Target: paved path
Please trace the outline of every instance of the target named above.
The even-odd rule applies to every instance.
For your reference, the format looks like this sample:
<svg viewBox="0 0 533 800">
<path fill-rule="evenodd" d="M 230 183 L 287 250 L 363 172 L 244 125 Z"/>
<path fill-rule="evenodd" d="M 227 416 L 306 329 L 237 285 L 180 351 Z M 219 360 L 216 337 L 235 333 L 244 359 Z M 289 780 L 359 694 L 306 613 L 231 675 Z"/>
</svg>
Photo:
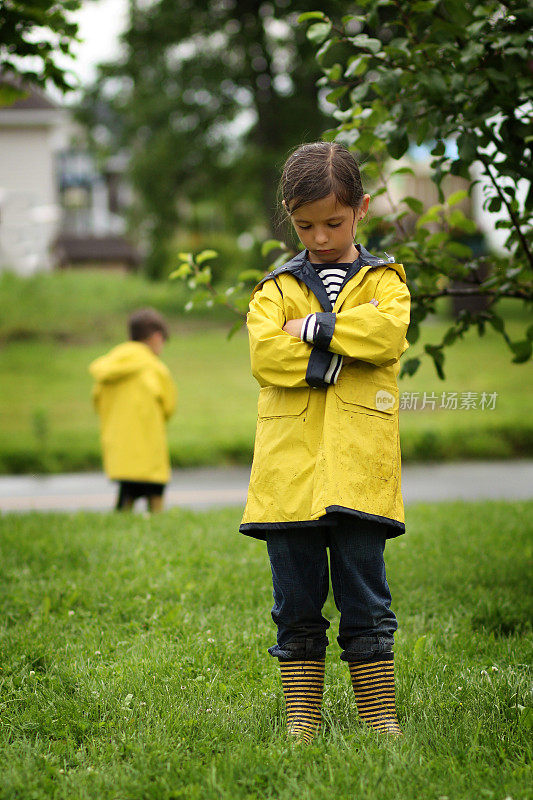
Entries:
<svg viewBox="0 0 533 800">
<path fill-rule="evenodd" d="M 402 468 L 402 489 L 405 503 L 460 499 L 533 499 L 533 460 L 493 462 L 475 462 L 448 464 L 429 464 L 406 466 Z M 0 477 L 0 512 L 40 510 L 38 511 L 74 511 L 78 510 L 105 511 L 113 507 L 117 488 L 100 473 L 83 473 L 46 476 L 16 476 Z M 167 508 L 177 506 L 198 510 L 216 507 L 244 504 L 249 476 L 249 468 L 223 467 L 183 470 L 175 471 L 165 494 Z"/>
</svg>

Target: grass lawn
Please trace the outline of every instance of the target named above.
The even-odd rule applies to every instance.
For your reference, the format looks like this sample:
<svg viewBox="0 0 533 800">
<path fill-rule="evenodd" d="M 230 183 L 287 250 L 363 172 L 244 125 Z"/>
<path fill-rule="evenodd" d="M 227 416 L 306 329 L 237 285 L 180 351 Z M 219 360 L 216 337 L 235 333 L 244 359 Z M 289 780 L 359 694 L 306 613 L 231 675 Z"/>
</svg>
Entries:
<svg viewBox="0 0 533 800">
<path fill-rule="evenodd" d="M 90 361 L 121 340 L 126 316 L 135 306 L 153 304 L 170 318 L 173 335 L 163 354 L 179 388 L 179 410 L 168 426 L 173 465 L 213 464 L 234 461 L 249 463 L 253 446 L 258 388 L 250 373 L 247 338 L 243 330 L 228 342 L 220 317 L 205 319 L 180 315 L 180 286 L 152 283 L 130 276 L 58 273 L 26 281 L 0 275 L 0 300 L 7 311 L 0 325 L 0 472 L 54 471 L 96 468 L 100 463 L 98 422 L 90 403 L 91 380 L 86 370 Z M 491 329 L 481 338 L 473 331 L 451 348 L 447 354 L 445 382 L 439 380 L 429 359 L 415 375 L 400 382 L 400 392 L 419 392 L 418 409 L 400 411 L 404 461 L 525 456 L 533 452 L 533 423 L 525 413 L 526 399 L 533 389 L 531 366 L 511 363 L 510 352 L 501 338 Z M 444 392 L 476 392 L 478 402 L 482 392 L 497 394 L 495 409 L 438 410 Z M 511 337 L 518 338 L 523 330 L 523 313 L 510 302 L 504 314 Z M 438 343 L 446 327 L 446 321 L 437 316 L 424 327 L 423 342 Z M 420 409 L 424 393 L 437 395 L 437 410 Z M 416 356 L 423 347 L 420 342 L 408 349 L 406 356 Z"/>
<path fill-rule="evenodd" d="M 387 544 L 388 577 L 400 626 L 396 640 L 398 712 L 405 736 L 399 741 L 382 738 L 359 723 L 346 666 L 339 661 L 335 634 L 339 616 L 328 598 L 326 614 L 332 621 L 327 667 L 323 732 L 311 747 L 296 747 L 285 740 L 279 669 L 265 650 L 274 642 L 270 570 L 264 544 L 238 535 L 239 508 L 201 514 L 172 510 L 157 517 L 97 515 L 13 515 L 0 517 L 1 600 L 0 657 L 0 799 L 191 800 L 273 798 L 279 800 L 335 798 L 339 800 L 498 800 L 531 798 L 530 752 L 533 711 L 529 694 L 530 572 L 533 503 L 482 502 L 409 506 L 406 535 Z"/>
</svg>

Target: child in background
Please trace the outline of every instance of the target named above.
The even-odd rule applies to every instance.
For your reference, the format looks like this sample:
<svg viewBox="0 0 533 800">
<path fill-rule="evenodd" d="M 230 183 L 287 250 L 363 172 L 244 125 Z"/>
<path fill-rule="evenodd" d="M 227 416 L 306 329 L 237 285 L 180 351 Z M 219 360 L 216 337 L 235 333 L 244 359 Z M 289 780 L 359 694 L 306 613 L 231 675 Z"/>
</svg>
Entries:
<svg viewBox="0 0 533 800">
<path fill-rule="evenodd" d="M 165 323 L 158 311 L 148 308 L 135 311 L 129 318 L 130 341 L 119 345 L 90 364 L 89 370 L 95 381 L 93 401 L 101 420 L 101 434 L 104 468 L 108 477 L 119 482 L 119 489 L 116 510 L 131 510 L 137 498 L 146 497 L 150 512 L 162 511 L 164 487 L 171 477 L 165 423 L 175 410 L 176 390 L 168 369 L 158 357 L 169 334 Z"/>
<path fill-rule="evenodd" d="M 359 170 L 351 153 L 339 144 L 319 142 L 300 146 L 285 163 L 281 186 L 284 208 L 306 250 L 266 276 L 253 292 L 247 319 L 253 375 L 261 385 L 254 455 L 248 497 L 240 532 L 266 541 L 272 570 L 274 603 L 272 617 L 277 626 L 277 644 L 268 651 L 279 659 L 290 736 L 310 742 L 320 723 L 329 621 L 321 614 L 329 589 L 329 569 L 340 620 L 338 641 L 348 665 L 360 717 L 373 728 L 391 734 L 401 734 L 396 714 L 392 647 L 397 621 L 392 609 L 383 556 L 386 540 L 405 532 L 400 480 L 401 470 L 398 417 L 399 397 L 397 382 L 400 355 L 409 347 L 406 338 L 410 314 L 410 297 L 403 265 L 374 256 L 354 240 L 358 221 L 366 215 L 370 198 L 363 191 Z"/>
</svg>

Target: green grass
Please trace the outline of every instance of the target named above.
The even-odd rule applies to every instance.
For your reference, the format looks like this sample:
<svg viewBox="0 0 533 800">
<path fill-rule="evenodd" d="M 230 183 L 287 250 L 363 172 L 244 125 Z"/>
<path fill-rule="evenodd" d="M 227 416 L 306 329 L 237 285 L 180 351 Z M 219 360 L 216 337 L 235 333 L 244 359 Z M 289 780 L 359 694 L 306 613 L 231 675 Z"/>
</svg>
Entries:
<svg viewBox="0 0 533 800">
<path fill-rule="evenodd" d="M 171 510 L 158 517 L 138 515 L 13 515 L 0 518 L 0 557 L 5 577 L 1 583 L 0 792 L 1 800 L 50 798 L 114 800 L 304 799 L 411 800 L 479 800 L 483 798 L 525 800 L 532 797 L 529 764 L 533 710 L 528 692 L 531 536 L 533 503 L 480 502 L 409 506 L 406 535 L 387 544 L 388 577 L 400 626 L 395 645 L 399 717 L 405 734 L 401 741 L 384 739 L 359 724 L 347 672 L 334 639 L 339 618 L 329 597 L 325 613 L 332 621 L 327 667 L 323 732 L 311 747 L 293 747 L 284 737 L 283 707 L 277 664 L 265 651 L 274 641 L 270 571 L 264 544 L 238 535 L 239 509 L 199 514 Z"/>
<path fill-rule="evenodd" d="M 179 312 L 183 302 L 182 288 L 174 284 L 153 284 L 139 277 L 69 272 L 37 276 L 26 282 L 9 275 L 0 276 L 0 303 L 5 311 L 0 322 L 0 446 L 0 472 L 49 472 L 98 468 L 100 464 L 98 421 L 90 405 L 91 380 L 86 369 L 90 361 L 123 339 L 126 314 L 140 305 L 152 304 L 168 315 L 173 335 L 163 355 L 174 376 L 179 390 L 178 412 L 169 424 L 169 439 L 173 464 L 179 466 L 250 461 L 253 446 L 258 388 L 250 373 L 247 338 L 243 330 L 228 342 L 226 335 L 228 325 L 219 317 L 189 317 Z M 404 461 L 442 460 L 525 456 L 533 453 L 533 424 L 524 411 L 533 383 L 529 366 L 513 364 L 507 346 L 493 330 L 480 339 L 473 330 L 448 351 L 445 382 L 439 380 L 429 359 L 415 376 L 401 381 L 401 392 L 435 392 L 440 400 L 441 392 L 498 392 L 495 410 L 401 411 L 402 448 Z M 509 333 L 518 339 L 525 318 L 518 307 L 509 302 L 505 311 Z M 423 331 L 423 342 L 438 343 L 447 324 L 441 315 L 427 322 Z M 406 356 L 416 356 L 422 348 L 419 342 L 407 351 Z"/>
<path fill-rule="evenodd" d="M 74 344 L 108 341 L 123 337 L 128 314 L 139 307 L 153 306 L 171 320 L 181 313 L 187 299 L 185 286 L 180 282 L 154 282 L 136 274 L 107 273 L 103 270 L 65 270 L 52 273 L 38 273 L 25 279 L 8 272 L 0 273 L 0 306 L 2 310 L 0 321 L 0 344 L 35 340 Z M 228 315 L 217 308 L 209 316 L 219 321 Z"/>
</svg>

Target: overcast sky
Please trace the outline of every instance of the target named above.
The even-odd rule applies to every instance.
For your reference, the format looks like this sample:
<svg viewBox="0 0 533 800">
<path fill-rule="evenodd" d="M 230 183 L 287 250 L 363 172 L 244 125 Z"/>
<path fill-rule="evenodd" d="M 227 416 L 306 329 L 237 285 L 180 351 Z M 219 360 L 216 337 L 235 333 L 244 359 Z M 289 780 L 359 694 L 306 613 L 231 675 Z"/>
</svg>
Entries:
<svg viewBox="0 0 533 800">
<path fill-rule="evenodd" d="M 79 24 L 79 36 L 83 41 L 73 48 L 76 56 L 74 61 L 69 60 L 68 67 L 73 70 L 83 84 L 89 83 L 95 78 L 95 70 L 98 63 L 116 58 L 120 52 L 119 48 L 118 37 L 125 28 L 127 22 L 128 0 L 84 0 L 81 9 L 71 17 Z"/>
</svg>

